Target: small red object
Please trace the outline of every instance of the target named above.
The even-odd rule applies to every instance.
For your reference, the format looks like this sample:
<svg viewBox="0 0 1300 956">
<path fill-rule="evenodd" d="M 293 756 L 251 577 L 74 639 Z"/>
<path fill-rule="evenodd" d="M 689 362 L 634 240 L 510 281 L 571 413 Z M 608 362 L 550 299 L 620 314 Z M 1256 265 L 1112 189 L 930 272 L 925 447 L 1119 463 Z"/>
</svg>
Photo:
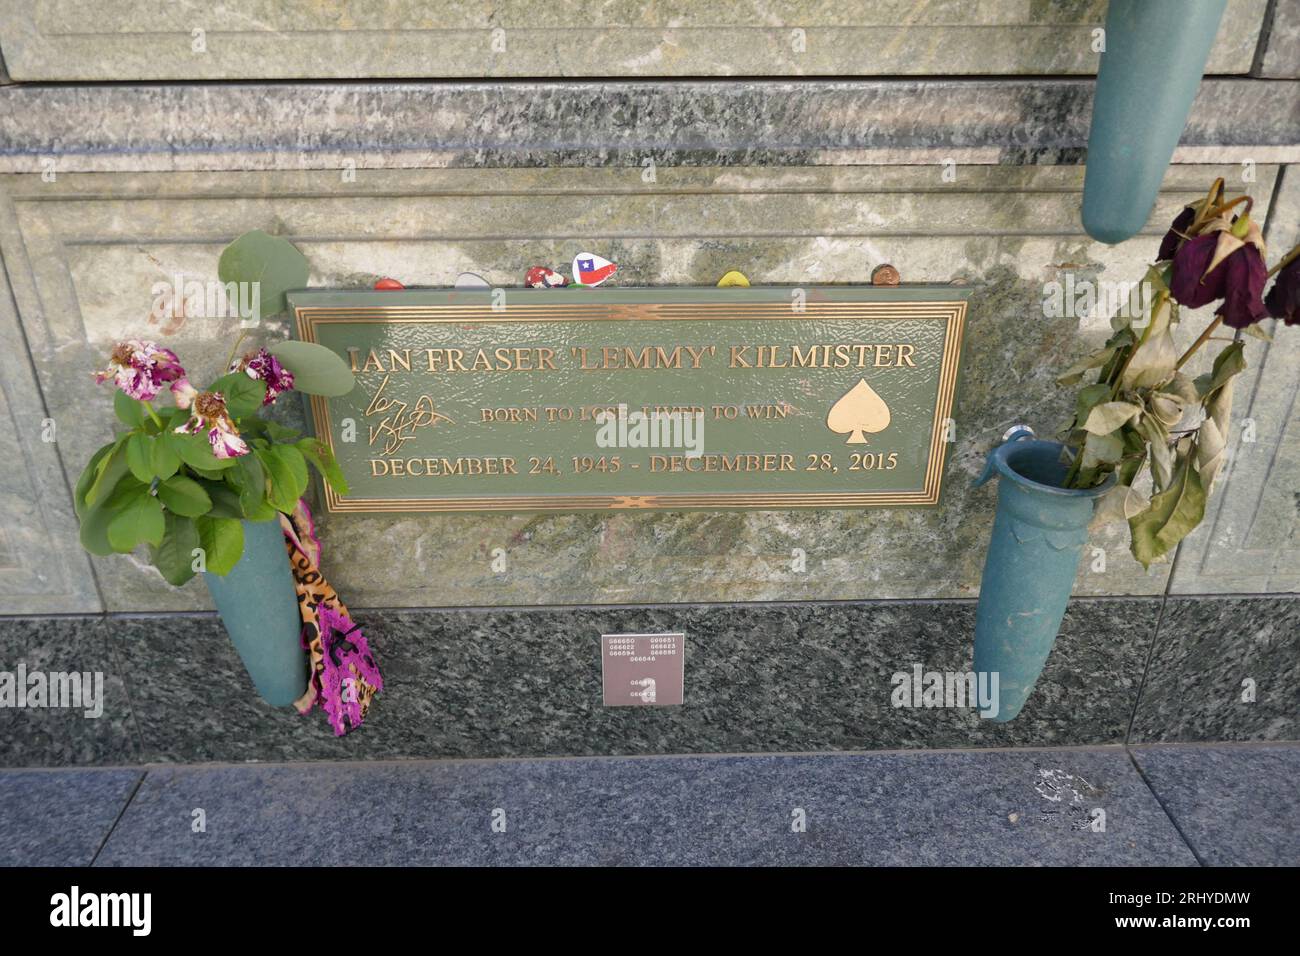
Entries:
<svg viewBox="0 0 1300 956">
<path fill-rule="evenodd" d="M 536 266 L 529 269 L 526 274 L 525 283 L 528 288 L 553 288 L 567 286 L 568 280 L 563 275 L 546 267 Z"/>
<path fill-rule="evenodd" d="M 399 281 L 389 277 L 384 277 L 375 282 L 374 287 L 375 290 L 401 290 L 406 287 Z"/>
</svg>

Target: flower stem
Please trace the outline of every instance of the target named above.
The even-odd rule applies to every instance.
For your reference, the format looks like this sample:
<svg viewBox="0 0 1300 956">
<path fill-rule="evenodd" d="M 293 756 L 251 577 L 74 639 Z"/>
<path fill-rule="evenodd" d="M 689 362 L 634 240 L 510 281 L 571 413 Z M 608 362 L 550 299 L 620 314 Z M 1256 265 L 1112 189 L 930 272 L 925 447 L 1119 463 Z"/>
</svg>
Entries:
<svg viewBox="0 0 1300 956">
<path fill-rule="evenodd" d="M 1271 277 L 1294 260 L 1300 255 L 1300 244 L 1293 248 L 1271 269 L 1266 273 L 1266 278 Z"/>
<path fill-rule="evenodd" d="M 221 374 L 225 374 L 233 363 L 237 352 L 241 343 L 247 335 L 247 330 L 241 330 L 240 334 L 236 340 L 226 361 L 225 366 Z"/>
<path fill-rule="evenodd" d="M 1220 315 L 1215 317 L 1214 321 L 1206 328 L 1192 345 L 1178 360 L 1175 365 L 1175 370 L 1181 369 L 1193 354 L 1207 341 L 1211 338 L 1212 334 L 1219 326 L 1224 318 Z"/>
<path fill-rule="evenodd" d="M 152 405 L 149 401 L 144 401 L 142 403 L 153 421 L 158 427 L 161 432 L 164 426 L 161 420 L 155 411 Z"/>
</svg>

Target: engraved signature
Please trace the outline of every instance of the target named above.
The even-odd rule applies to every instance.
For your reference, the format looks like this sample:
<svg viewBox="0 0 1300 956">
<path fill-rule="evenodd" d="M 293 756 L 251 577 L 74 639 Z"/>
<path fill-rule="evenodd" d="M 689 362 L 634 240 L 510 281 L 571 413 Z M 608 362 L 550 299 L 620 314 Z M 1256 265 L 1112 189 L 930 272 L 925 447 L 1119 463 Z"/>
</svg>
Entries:
<svg viewBox="0 0 1300 956">
<path fill-rule="evenodd" d="M 383 454 L 390 455 L 394 453 L 415 436 L 416 430 L 426 427 L 432 427 L 439 422 L 454 424 L 453 420 L 437 411 L 430 395 L 421 395 L 412 407 L 405 401 L 389 398 L 383 395 L 390 376 L 385 376 L 364 412 L 364 417 L 369 418 L 376 415 L 387 415 L 378 422 L 369 425 L 369 444 L 373 446 L 381 436 L 384 440 Z"/>
</svg>

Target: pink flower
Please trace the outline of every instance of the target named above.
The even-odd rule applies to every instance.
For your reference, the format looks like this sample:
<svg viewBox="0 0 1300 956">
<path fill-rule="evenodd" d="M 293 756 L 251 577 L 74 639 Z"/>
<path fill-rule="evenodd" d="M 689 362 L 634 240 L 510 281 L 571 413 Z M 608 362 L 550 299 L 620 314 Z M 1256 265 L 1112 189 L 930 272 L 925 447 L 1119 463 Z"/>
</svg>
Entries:
<svg viewBox="0 0 1300 956">
<path fill-rule="evenodd" d="M 293 389 L 294 379 L 292 372 L 284 368 L 266 348 L 261 348 L 256 352 L 247 354 L 232 364 L 229 371 L 234 372 L 243 371 L 252 379 L 266 382 L 266 391 L 263 406 L 271 404 L 279 394 Z"/>
<path fill-rule="evenodd" d="M 187 377 L 182 377 L 170 385 L 175 403 L 178 408 L 191 408 L 199 394 L 198 390 L 192 386 Z"/>
<path fill-rule="evenodd" d="M 155 343 L 136 340 L 130 340 L 117 343 L 112 352 L 106 369 L 95 374 L 96 382 L 101 384 L 111 378 L 117 387 L 130 397 L 142 401 L 151 401 L 162 389 L 165 384 L 183 378 L 185 373 L 177 357 L 171 350 L 160 347 Z"/>
<path fill-rule="evenodd" d="M 191 416 L 187 422 L 175 429 L 176 433 L 195 434 L 207 428 L 207 436 L 215 457 L 222 459 L 244 456 L 249 453 L 249 448 L 240 436 L 226 409 L 225 401 L 221 393 L 210 391 L 196 394 L 191 405 Z"/>
</svg>

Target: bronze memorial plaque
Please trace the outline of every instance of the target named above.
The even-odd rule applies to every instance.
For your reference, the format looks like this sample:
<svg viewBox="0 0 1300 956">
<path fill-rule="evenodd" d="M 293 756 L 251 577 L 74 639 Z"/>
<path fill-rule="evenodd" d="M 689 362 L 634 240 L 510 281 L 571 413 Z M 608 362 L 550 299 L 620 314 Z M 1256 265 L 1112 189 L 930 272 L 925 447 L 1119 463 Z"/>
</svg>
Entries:
<svg viewBox="0 0 1300 956">
<path fill-rule="evenodd" d="M 327 346 L 346 360 L 356 375 L 357 388 L 342 398 L 310 398 L 315 434 L 329 442 L 351 486 L 347 495 L 324 494 L 329 511 L 573 511 L 619 509 L 768 509 L 926 505 L 937 504 L 952 419 L 968 292 L 954 287 L 849 287 L 798 288 L 417 290 L 385 292 L 301 292 L 288 295 L 300 338 Z"/>
</svg>

